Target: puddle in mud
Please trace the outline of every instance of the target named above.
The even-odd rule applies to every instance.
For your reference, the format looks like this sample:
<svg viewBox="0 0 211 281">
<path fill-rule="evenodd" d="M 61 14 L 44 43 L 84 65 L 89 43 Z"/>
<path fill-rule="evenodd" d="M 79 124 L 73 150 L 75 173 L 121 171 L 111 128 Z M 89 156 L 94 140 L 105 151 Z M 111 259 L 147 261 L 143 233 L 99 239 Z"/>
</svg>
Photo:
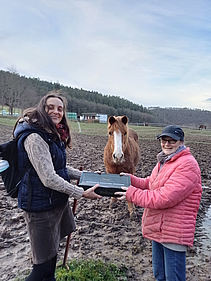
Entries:
<svg viewBox="0 0 211 281">
<path fill-rule="evenodd" d="M 201 216 L 197 218 L 195 237 L 195 245 L 193 253 L 188 257 L 187 256 L 188 260 L 190 258 L 192 262 L 196 265 L 200 265 L 201 263 L 205 263 L 209 262 L 211 253 L 211 207 L 210 198 L 207 198 L 203 204 L 203 206 L 199 212 Z M 208 196 L 210 192 L 211 191 L 209 187 L 203 187 L 203 192 L 206 192 Z M 200 256 L 200 261 L 199 259 Z"/>
<path fill-rule="evenodd" d="M 202 245 L 203 251 L 205 255 L 209 255 L 210 257 L 211 249 L 211 206 L 210 206 L 206 213 L 205 217 L 202 223 L 202 226 L 200 228 L 202 234 L 203 232 L 202 243 L 203 241 Z"/>
</svg>

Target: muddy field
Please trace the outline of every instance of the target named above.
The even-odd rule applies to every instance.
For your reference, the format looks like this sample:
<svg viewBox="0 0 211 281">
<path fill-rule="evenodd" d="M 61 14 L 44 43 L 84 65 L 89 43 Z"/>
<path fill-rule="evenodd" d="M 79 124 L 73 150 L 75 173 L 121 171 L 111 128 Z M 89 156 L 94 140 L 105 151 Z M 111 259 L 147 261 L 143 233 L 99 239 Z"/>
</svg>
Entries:
<svg viewBox="0 0 211 281">
<path fill-rule="evenodd" d="M 152 273 L 151 248 L 151 242 L 143 238 L 141 232 L 141 220 L 143 209 L 136 206 L 136 213 L 130 218 L 126 202 L 120 202 L 112 209 L 109 208 L 110 199 L 104 196 L 102 200 L 94 201 L 82 199 L 78 200 L 77 204 L 76 215 L 77 231 L 72 234 L 69 251 L 68 259 L 75 258 L 87 258 L 100 259 L 110 262 L 114 262 L 127 269 L 128 280 L 134 281 L 138 280 L 149 281 L 154 280 Z M 200 166 L 202 174 L 203 194 L 199 214 L 198 214 L 194 246 L 187 252 L 187 280 L 192 281 L 211 280 L 211 235 L 210 231 L 211 227 L 209 223 L 207 228 L 204 223 L 210 211 L 211 199 L 211 159 L 210 155 L 211 147 L 211 137 L 204 137 L 199 134 L 196 136 L 189 136 L 186 140 L 186 145 L 189 146 Z M 1 216 L 0 227 L 0 280 L 4 281 L 13 280 L 19 280 L 16 276 L 23 277 L 32 266 L 29 242 L 23 217 L 22 212 L 17 206 L 17 201 L 6 196 L 3 184 L 0 182 L 0 212 Z M 68 156 L 68 161 L 73 167 L 78 168 L 82 166 L 84 170 L 93 171 L 100 170 L 104 173 L 105 169 L 103 162 L 103 151 L 107 140 L 107 136 L 89 136 L 81 134 L 73 134 L 73 148 Z M 160 149 L 159 144 L 154 140 L 147 140 L 140 138 L 141 158 L 136 170 L 137 175 L 144 177 L 149 175 L 156 162 L 156 156 Z M 0 143 L 9 140 L 11 133 L 11 127 L 0 126 Z M 58 259 L 60 263 L 63 261 L 66 240 L 64 239 L 61 243 Z"/>
</svg>

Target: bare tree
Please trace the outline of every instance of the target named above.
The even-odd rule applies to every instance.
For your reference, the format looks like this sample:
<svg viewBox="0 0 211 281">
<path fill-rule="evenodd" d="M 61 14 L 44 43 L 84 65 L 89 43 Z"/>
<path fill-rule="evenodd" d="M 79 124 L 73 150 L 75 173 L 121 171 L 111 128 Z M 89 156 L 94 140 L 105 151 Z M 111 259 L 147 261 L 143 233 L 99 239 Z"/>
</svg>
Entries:
<svg viewBox="0 0 211 281">
<path fill-rule="evenodd" d="M 31 107 L 35 106 L 39 99 L 39 95 L 38 97 L 37 92 L 33 87 L 34 86 L 27 85 L 29 86 L 26 86 L 22 94 L 21 95 L 20 99 L 18 101 L 17 107 L 23 111 L 25 109 L 29 107 Z"/>
<path fill-rule="evenodd" d="M 25 84 L 19 75 L 16 70 L 12 69 L 13 72 L 6 75 L 5 80 L 5 85 L 4 104 L 7 105 L 9 108 L 9 112 L 12 116 L 13 114 L 14 107 L 17 107 L 20 100 L 21 96 L 23 93 L 25 88 Z"/>
<path fill-rule="evenodd" d="M 3 113 L 4 101 L 7 90 L 5 78 L 6 74 L 5 76 L 5 72 L 1 71 L 0 74 L 0 86 L 1 84 L 0 89 L 0 96 L 2 108 L 2 115 Z"/>
</svg>

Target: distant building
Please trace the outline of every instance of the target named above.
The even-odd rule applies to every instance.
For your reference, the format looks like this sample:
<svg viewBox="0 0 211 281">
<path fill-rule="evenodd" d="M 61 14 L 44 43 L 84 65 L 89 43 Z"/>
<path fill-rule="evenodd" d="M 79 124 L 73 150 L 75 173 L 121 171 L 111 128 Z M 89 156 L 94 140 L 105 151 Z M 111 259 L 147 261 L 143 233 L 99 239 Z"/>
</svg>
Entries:
<svg viewBox="0 0 211 281">
<path fill-rule="evenodd" d="M 69 120 L 72 120 L 77 121 L 77 114 L 72 112 L 66 112 L 66 115 Z"/>
<path fill-rule="evenodd" d="M 108 115 L 106 114 L 97 114 L 97 116 L 96 116 L 100 123 L 107 123 L 108 119 Z"/>
<path fill-rule="evenodd" d="M 88 113 L 82 113 L 82 115 L 80 117 L 80 121 L 95 122 L 103 123 L 107 123 L 108 117 L 108 115 L 106 114 L 89 113 Z"/>
</svg>

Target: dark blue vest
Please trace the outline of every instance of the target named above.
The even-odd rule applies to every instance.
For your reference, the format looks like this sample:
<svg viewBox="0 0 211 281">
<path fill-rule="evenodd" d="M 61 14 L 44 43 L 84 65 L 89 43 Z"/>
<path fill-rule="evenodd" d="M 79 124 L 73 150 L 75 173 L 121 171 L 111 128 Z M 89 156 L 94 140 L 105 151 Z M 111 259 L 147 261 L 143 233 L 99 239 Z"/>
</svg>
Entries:
<svg viewBox="0 0 211 281">
<path fill-rule="evenodd" d="M 28 166 L 29 168 L 27 172 L 23 177 L 19 189 L 18 200 L 18 204 L 20 208 L 26 211 L 31 212 L 38 212 L 53 209 L 66 203 L 68 199 L 68 195 L 54 190 L 49 188 L 45 187 L 40 180 L 35 170 L 31 164 L 29 160 L 23 144 L 25 138 L 31 133 L 39 133 L 48 144 L 54 167 L 56 173 L 65 180 L 70 181 L 69 176 L 66 167 L 66 155 L 65 148 L 63 142 L 59 141 L 54 141 L 52 135 L 47 133 L 41 133 L 35 129 L 25 131 L 21 137 L 18 143 L 18 151 L 19 171 L 22 175 Z"/>
</svg>

